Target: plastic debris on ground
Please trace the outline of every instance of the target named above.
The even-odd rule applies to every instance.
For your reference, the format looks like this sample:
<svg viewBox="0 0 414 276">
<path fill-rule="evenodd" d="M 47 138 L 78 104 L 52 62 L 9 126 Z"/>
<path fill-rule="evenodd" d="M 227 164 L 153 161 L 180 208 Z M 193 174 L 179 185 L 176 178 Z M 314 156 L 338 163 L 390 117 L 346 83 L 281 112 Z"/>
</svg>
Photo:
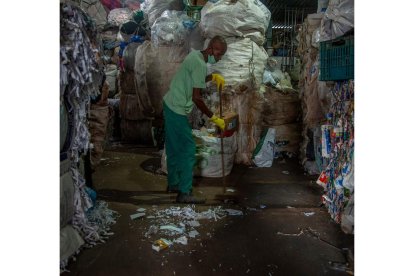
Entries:
<svg viewBox="0 0 414 276">
<path fill-rule="evenodd" d="M 133 220 L 141 217 L 145 217 L 145 213 L 135 213 L 137 214 L 130 215 L 131 220 Z"/>
<path fill-rule="evenodd" d="M 243 212 L 239 210 L 229 209 L 225 209 L 225 211 L 229 214 L 227 215 L 233 216 L 238 215 L 236 216 L 240 215 L 243 215 Z"/>
<path fill-rule="evenodd" d="M 311 216 L 312 216 L 316 213 L 314 212 L 304 212 L 303 214 L 308 217 Z"/>
<path fill-rule="evenodd" d="M 187 245 L 190 239 L 201 235 L 201 233 L 194 228 L 205 226 L 208 223 L 213 223 L 226 217 L 227 216 L 242 216 L 244 215 L 243 211 L 234 209 L 224 209 L 220 206 L 207 209 L 203 211 L 197 212 L 194 205 L 185 207 L 173 206 L 163 209 L 159 209 L 158 206 L 152 206 L 152 208 L 138 208 L 137 211 L 144 211 L 147 213 L 139 213 L 130 216 L 132 220 L 134 215 L 139 218 L 138 214 L 147 214 L 144 219 L 149 221 L 149 226 L 143 234 L 143 236 L 151 241 L 151 242 L 156 241 L 151 247 L 156 251 L 160 251 L 169 247 L 174 244 Z M 206 233 L 207 237 L 212 237 L 212 233 Z"/>
<path fill-rule="evenodd" d="M 283 174 L 288 175 L 291 173 L 288 171 L 282 171 Z"/>
</svg>

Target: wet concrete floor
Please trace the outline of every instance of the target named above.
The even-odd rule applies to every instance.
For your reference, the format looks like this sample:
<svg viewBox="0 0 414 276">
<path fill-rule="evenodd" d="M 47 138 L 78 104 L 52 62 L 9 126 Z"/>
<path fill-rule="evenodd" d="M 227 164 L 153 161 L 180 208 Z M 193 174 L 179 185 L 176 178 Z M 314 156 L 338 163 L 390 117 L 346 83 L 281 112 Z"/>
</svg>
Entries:
<svg viewBox="0 0 414 276">
<path fill-rule="evenodd" d="M 166 176 L 157 173 L 160 163 L 160 154 L 154 149 L 119 146 L 105 152 L 100 165 L 93 176 L 93 184 L 98 193 L 98 198 L 106 201 L 111 209 L 121 214 L 111 229 L 115 234 L 108 239 L 106 243 L 81 251 L 76 260 L 70 262 L 64 275 L 319 275 L 353 275 L 353 257 L 342 248 L 349 248 L 353 252 L 353 236 L 344 234 L 338 225 L 331 220 L 326 208 L 320 206 L 322 190 L 315 182 L 316 176 L 306 176 L 296 159 L 277 159 L 271 168 L 259 168 L 235 165 L 231 173 L 224 181 L 220 178 L 195 178 L 193 193 L 207 198 L 206 204 L 194 206 L 198 212 L 218 207 L 242 210 L 244 214 L 240 216 L 227 216 L 216 221 L 199 220 L 201 225 L 196 229 L 200 234 L 194 238 L 188 238 L 188 245 L 176 244 L 160 252 L 153 250 L 151 246 L 152 242 L 161 236 L 144 237 L 146 232 L 153 221 L 146 218 L 131 220 L 130 215 L 136 213 L 136 209 L 141 207 L 149 210 L 164 209 L 173 206 L 187 206 L 175 203 L 175 194 L 166 194 Z M 344 263 L 348 263 L 347 269 L 343 269 Z M 223 184 L 227 191 L 223 193 Z"/>
</svg>

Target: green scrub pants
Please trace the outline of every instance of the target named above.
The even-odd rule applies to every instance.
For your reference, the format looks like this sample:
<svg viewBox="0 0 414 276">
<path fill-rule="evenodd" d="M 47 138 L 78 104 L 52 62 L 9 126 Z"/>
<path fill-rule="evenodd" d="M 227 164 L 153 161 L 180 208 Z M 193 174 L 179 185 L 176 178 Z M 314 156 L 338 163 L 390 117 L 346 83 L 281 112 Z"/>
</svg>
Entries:
<svg viewBox="0 0 414 276">
<path fill-rule="evenodd" d="M 179 191 L 183 193 L 189 193 L 192 191 L 193 169 L 195 162 L 195 156 L 196 146 L 192 134 L 192 130 L 187 118 L 187 116 L 181 115 L 174 112 L 163 102 L 163 109 L 165 121 L 165 146 L 167 159 L 168 181 L 169 187 L 178 187 Z"/>
</svg>

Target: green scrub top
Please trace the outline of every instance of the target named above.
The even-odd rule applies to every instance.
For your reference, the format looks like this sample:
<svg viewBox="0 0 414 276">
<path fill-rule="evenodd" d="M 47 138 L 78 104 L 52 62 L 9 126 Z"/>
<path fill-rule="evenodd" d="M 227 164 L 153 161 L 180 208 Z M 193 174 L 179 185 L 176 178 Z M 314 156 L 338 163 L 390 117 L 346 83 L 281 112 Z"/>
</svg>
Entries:
<svg viewBox="0 0 414 276">
<path fill-rule="evenodd" d="M 167 106 L 174 112 L 181 115 L 186 115 L 190 113 L 194 105 L 192 100 L 193 88 L 206 88 L 206 84 L 205 79 L 207 75 L 207 66 L 203 56 L 199 50 L 195 50 L 188 54 L 181 65 L 178 71 L 175 75 L 170 85 L 169 90 L 163 99 Z"/>
</svg>

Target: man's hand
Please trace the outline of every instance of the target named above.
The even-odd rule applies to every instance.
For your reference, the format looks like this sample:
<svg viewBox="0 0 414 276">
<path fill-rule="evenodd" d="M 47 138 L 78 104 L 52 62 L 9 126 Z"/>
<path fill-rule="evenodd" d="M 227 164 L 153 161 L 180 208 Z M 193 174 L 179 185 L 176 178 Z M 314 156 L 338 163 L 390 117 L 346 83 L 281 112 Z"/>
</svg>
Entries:
<svg viewBox="0 0 414 276">
<path fill-rule="evenodd" d="M 211 121 L 215 124 L 222 130 L 224 130 L 225 126 L 225 124 L 224 120 L 214 115 L 210 118 L 210 122 Z"/>
<path fill-rule="evenodd" d="M 215 73 L 213 73 L 212 76 L 212 81 L 215 82 L 216 82 L 217 86 L 217 90 L 219 90 L 219 88 L 221 85 L 222 89 L 225 83 L 224 77 L 222 75 Z"/>
</svg>

